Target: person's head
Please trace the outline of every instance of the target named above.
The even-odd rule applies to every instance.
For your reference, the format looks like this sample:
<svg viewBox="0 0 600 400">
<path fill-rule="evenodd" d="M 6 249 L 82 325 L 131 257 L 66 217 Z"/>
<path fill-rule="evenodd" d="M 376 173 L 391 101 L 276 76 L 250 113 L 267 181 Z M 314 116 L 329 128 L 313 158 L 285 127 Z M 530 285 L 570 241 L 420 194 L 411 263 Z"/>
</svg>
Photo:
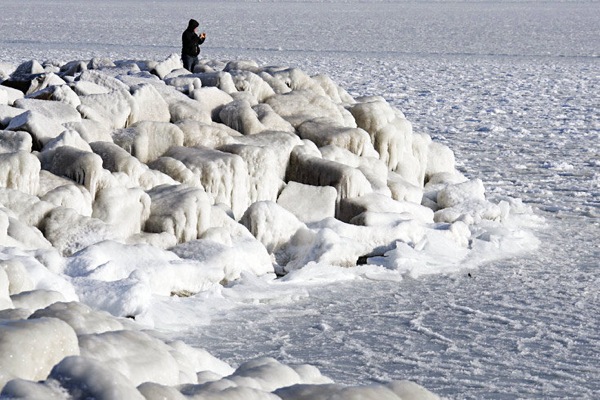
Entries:
<svg viewBox="0 0 600 400">
<path fill-rule="evenodd" d="M 193 30 L 194 30 L 199 27 L 199 22 L 194 19 L 190 19 L 188 25 L 188 29 Z"/>
</svg>

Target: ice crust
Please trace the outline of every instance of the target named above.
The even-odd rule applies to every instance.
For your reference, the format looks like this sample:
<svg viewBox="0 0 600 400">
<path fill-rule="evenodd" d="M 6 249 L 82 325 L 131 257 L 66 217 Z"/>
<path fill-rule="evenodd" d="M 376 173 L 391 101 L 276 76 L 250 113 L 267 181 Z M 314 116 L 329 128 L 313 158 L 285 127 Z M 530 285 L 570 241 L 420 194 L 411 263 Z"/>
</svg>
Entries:
<svg viewBox="0 0 600 400">
<path fill-rule="evenodd" d="M 252 360 L 233 368 L 204 351 L 179 342 L 168 343 L 158 332 L 130 320 L 153 326 L 152 305 L 170 297 L 218 296 L 224 288 L 256 279 L 267 287 L 285 275 L 284 282 L 318 281 L 331 270 L 331 281 L 356 268 L 355 277 L 380 275 L 382 266 L 400 278 L 458 268 L 476 249 L 488 251 L 503 244 L 502 231 L 511 236 L 512 210 L 510 202 L 490 203 L 481 180 L 470 180 L 456 170 L 453 150 L 414 130 L 407 118 L 381 97 L 354 98 L 325 75 L 310 76 L 297 68 L 261 67 L 255 61 L 205 62 L 193 73 L 183 70 L 175 54 L 162 61 L 116 61 L 103 58 L 57 65 L 53 73 L 21 96 L 8 89 L 0 89 L 0 114 L 4 128 L 0 133 L 0 381 L 1 395 L 10 398 L 222 398 L 323 399 L 335 397 L 373 399 L 432 399 L 437 397 L 416 384 L 404 381 L 360 387 L 337 386 L 312 366 L 286 366 L 269 357 Z M 43 67 L 32 61 L 13 70 L 22 79 Z M 447 267 L 427 262 L 442 252 L 452 256 Z"/>
</svg>

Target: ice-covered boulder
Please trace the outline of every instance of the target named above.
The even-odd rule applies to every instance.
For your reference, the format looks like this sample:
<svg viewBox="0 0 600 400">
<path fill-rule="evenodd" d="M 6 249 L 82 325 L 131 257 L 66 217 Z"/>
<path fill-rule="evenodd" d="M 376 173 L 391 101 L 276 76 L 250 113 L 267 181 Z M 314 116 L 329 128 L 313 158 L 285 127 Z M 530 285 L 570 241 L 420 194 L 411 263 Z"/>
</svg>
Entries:
<svg viewBox="0 0 600 400">
<path fill-rule="evenodd" d="M 369 182 L 361 171 L 343 164 L 317 157 L 303 149 L 303 147 L 297 147 L 292 153 L 287 175 L 287 180 L 315 186 L 331 186 L 336 189 L 338 198 L 338 203 L 343 199 L 361 196 L 372 192 L 372 188 Z"/>
<path fill-rule="evenodd" d="M 302 139 L 310 140 L 320 147 L 332 145 L 346 149 L 359 156 L 372 157 L 377 157 L 378 154 L 373 147 L 369 134 L 364 130 L 360 128 L 352 128 L 341 126 L 335 121 L 325 118 L 316 118 L 302 123 L 297 127 L 298 133 Z"/>
<path fill-rule="evenodd" d="M 246 164 L 247 170 L 249 175 L 248 180 L 248 193 L 249 203 L 251 204 L 257 201 L 269 200 L 274 201 L 277 199 L 280 189 L 284 186 L 284 181 L 280 178 L 286 171 L 281 169 L 277 157 L 277 152 L 274 148 L 270 147 L 236 144 L 229 145 L 221 146 L 219 150 L 240 156 Z"/>
<path fill-rule="evenodd" d="M 256 238 L 264 245 L 268 252 L 272 254 L 278 252 L 280 248 L 290 241 L 299 229 L 307 227 L 293 214 L 284 208 L 273 202 L 267 201 L 253 203 L 245 212 L 240 221 L 252 234 Z"/>
<path fill-rule="evenodd" d="M 59 101 L 54 101 L 42 100 L 34 98 L 24 98 L 15 101 L 14 106 L 26 110 L 34 111 L 43 115 L 48 118 L 53 120 L 61 124 L 69 122 L 76 122 L 81 120 L 81 116 L 75 107 L 67 103 Z"/>
<path fill-rule="evenodd" d="M 13 295 L 32 290 L 34 289 L 34 284 L 24 264 L 19 259 L 11 259 L 7 260 L 0 261 L 0 270 L 5 272 L 8 284 L 6 293 L 9 295 Z"/>
<path fill-rule="evenodd" d="M 49 211 L 56 207 L 55 205 L 41 200 L 33 194 L 28 194 L 22 191 L 18 190 L 3 188 L 0 187 L 0 204 L 11 212 L 15 219 L 17 219 L 21 222 L 31 226 L 38 226 Z"/>
<path fill-rule="evenodd" d="M 395 110 L 382 97 L 373 97 L 364 99 L 349 108 L 356 121 L 357 125 L 369 133 L 375 149 L 379 154 L 381 160 L 385 162 L 390 170 L 398 172 L 407 180 L 416 185 L 422 186 L 428 157 L 427 141 L 422 137 L 414 138 L 412 130 L 412 125 L 399 110 Z"/>
<path fill-rule="evenodd" d="M 72 180 L 57 176 L 48 171 L 42 170 L 39 175 L 39 187 L 37 195 L 44 203 L 56 207 L 60 206 L 74 209 L 80 214 L 86 216 L 91 216 L 92 210 L 92 195 L 86 188 L 81 185 L 75 184 Z"/>
<path fill-rule="evenodd" d="M 169 106 L 157 90 L 154 85 L 144 83 L 131 88 L 132 97 L 137 106 L 136 112 L 132 115 L 131 122 L 146 121 L 169 122 L 171 118 L 169 110 Z"/>
<path fill-rule="evenodd" d="M 282 173 L 279 178 L 284 179 L 285 177 L 285 172 L 287 169 L 289 164 L 292 151 L 297 146 L 302 146 L 303 144 L 302 140 L 296 135 L 292 133 L 283 131 L 267 131 L 253 135 L 234 137 L 234 143 L 249 145 L 254 146 L 271 147 L 277 149 L 276 153 L 278 165 L 278 170 Z"/>
<path fill-rule="evenodd" d="M 6 131 L 0 130 L 0 154 L 5 153 L 27 152 L 31 152 L 32 148 L 32 139 L 30 135 L 26 132 L 20 131 Z"/>
<path fill-rule="evenodd" d="M 485 199 L 485 190 L 481 179 L 474 179 L 465 182 L 447 185 L 437 193 L 437 205 L 442 209 L 435 211 L 435 222 L 443 222 L 452 223 L 456 221 L 462 221 L 468 225 L 479 223 L 484 220 L 500 221 L 507 218 L 509 211 L 509 206 L 505 201 L 498 204 L 493 203 Z"/>
<path fill-rule="evenodd" d="M 231 75 L 229 72 L 221 71 L 217 71 L 213 72 L 208 72 L 198 73 L 194 75 L 201 79 L 203 87 L 216 87 L 228 94 L 232 95 L 237 92 L 236 88 Z"/>
<path fill-rule="evenodd" d="M 326 218 L 333 218 L 335 215 L 337 193 L 334 187 L 328 186 L 316 186 L 306 185 L 298 182 L 290 181 L 281 192 L 277 200 L 277 204 L 294 214 L 299 220 L 305 223 L 309 223 L 319 221 Z"/>
<path fill-rule="evenodd" d="M 264 103 L 266 99 L 275 95 L 275 92 L 271 86 L 257 74 L 248 70 L 232 70 L 228 71 L 231 75 L 235 86 L 238 92 L 247 92 L 251 93 L 258 103 Z"/>
<path fill-rule="evenodd" d="M 12 153 L 0 153 L 0 187 L 18 190 L 25 193 L 32 194 L 37 193 L 39 182 L 39 173 L 41 169 L 41 163 L 34 155 L 25 151 L 19 151 Z"/>
<path fill-rule="evenodd" d="M 79 335 L 79 343 L 82 356 L 98 361 L 105 365 L 110 365 L 112 369 L 121 373 L 136 385 L 149 381 L 167 385 L 179 385 L 179 366 L 171 354 L 169 346 L 141 331 L 123 330 L 125 331 L 110 331 L 99 334 Z"/>
<path fill-rule="evenodd" d="M 129 93 L 129 87 L 121 81 L 110 75 L 102 71 L 89 70 L 85 70 L 77 77 L 77 82 L 90 82 L 95 84 L 108 90 L 106 94 L 110 93 L 114 91 L 124 93 Z"/>
<path fill-rule="evenodd" d="M 201 146 L 215 149 L 221 146 L 234 142 L 234 138 L 241 136 L 241 133 L 223 124 L 217 123 L 205 123 L 193 120 L 183 120 L 177 122 L 176 125 L 181 129 L 184 134 L 184 146 L 189 147 L 196 147 Z"/>
<path fill-rule="evenodd" d="M 386 384 L 373 384 L 365 386 L 345 386 L 337 384 L 311 385 L 294 385 L 282 388 L 274 392 L 277 396 L 283 400 L 334 399 L 332 398 L 349 399 L 374 400 L 386 399 L 387 400 L 440 400 L 440 397 L 421 386 L 415 383 L 408 381 L 393 381 Z"/>
<path fill-rule="evenodd" d="M 117 237 L 125 238 L 137 233 L 140 233 L 150 215 L 150 197 L 140 188 L 109 187 L 99 190 L 93 204 L 93 208 L 92 217 L 100 219 L 110 225 L 112 230 Z"/>
<path fill-rule="evenodd" d="M 42 234 L 36 227 L 29 225 L 14 217 L 10 211 L 0 207 L 0 211 L 2 222 L 0 225 L 0 244 L 4 246 L 30 250 L 51 248 L 51 244 L 46 240 Z"/>
<path fill-rule="evenodd" d="M 69 324 L 78 335 L 101 333 L 111 331 L 123 330 L 124 326 L 118 319 L 103 311 L 95 311 L 85 304 L 78 302 L 56 302 L 43 309 L 39 309 L 32 314 L 28 319 L 51 318 L 57 318 Z"/>
<path fill-rule="evenodd" d="M 232 209 L 235 215 L 239 218 L 249 204 L 248 189 L 249 176 L 246 164 L 240 156 L 206 148 L 199 148 L 173 147 L 164 156 L 179 160 L 194 173 L 200 176 L 202 185 L 214 203 L 223 203 Z"/>
<path fill-rule="evenodd" d="M 340 105 L 335 104 L 330 98 L 324 95 L 319 95 L 313 91 L 303 90 L 295 90 L 285 94 L 276 95 L 266 100 L 266 103 L 270 105 L 275 112 L 296 127 L 307 121 L 319 118 L 325 117 L 342 126 L 353 128 L 357 127 L 352 115 Z"/>
<path fill-rule="evenodd" d="M 112 142 L 112 138 L 111 134 L 112 130 L 110 127 L 108 122 L 104 122 L 87 119 L 82 119 L 81 121 L 62 124 L 66 129 L 78 132 L 82 139 L 89 143 L 99 141 Z"/>
<path fill-rule="evenodd" d="M 212 122 L 211 113 L 212 110 L 201 103 L 193 99 L 182 93 L 173 87 L 162 84 L 154 84 L 154 86 L 168 104 L 171 117 L 171 121 L 173 123 L 184 120 L 194 120 L 206 123 Z"/>
<path fill-rule="evenodd" d="M 56 318 L 40 318 L 42 319 L 0 322 L 0 365 L 2 365 L 2 373 L 0 373 L 0 387 L 4 386 L 9 380 L 19 378 L 33 380 L 41 380 L 46 378 L 53 367 L 65 357 L 79 354 L 78 340 L 76 334 L 68 324 Z"/>
<path fill-rule="evenodd" d="M 23 291 L 17 294 L 10 296 L 15 308 L 28 309 L 33 311 L 48 307 L 48 306 L 57 302 L 62 302 L 66 300 L 62 293 L 54 290 L 42 289 L 35 289 L 28 291 Z"/>
<path fill-rule="evenodd" d="M 80 215 L 73 209 L 58 207 L 49 212 L 47 216 L 41 223 L 40 228 L 44 235 L 60 253 L 66 256 L 70 255 L 90 245 L 101 241 L 115 238 L 115 234 L 109 225 L 98 219 Z"/>
<path fill-rule="evenodd" d="M 113 78 L 110 79 L 114 79 L 106 86 L 116 86 L 118 87 L 107 93 L 83 95 L 80 96 L 81 104 L 77 109 L 81 115 L 85 118 L 108 124 L 111 128 L 118 129 L 126 127 L 132 123 L 132 117 L 137 111 L 137 105 L 129 92 L 129 88 L 121 82 Z M 102 75 L 104 79 L 109 77 Z M 123 86 L 118 86 L 116 83 Z"/>
<path fill-rule="evenodd" d="M 432 141 L 428 147 L 428 155 L 425 174 L 427 182 L 433 175 L 440 173 L 453 173 L 455 169 L 455 161 L 454 152 L 448 147 L 438 142 Z"/>
<path fill-rule="evenodd" d="M 46 170 L 56 175 L 66 177 L 84 186 L 94 197 L 99 186 L 99 183 L 103 176 L 102 159 L 98 155 L 91 152 L 81 150 L 68 146 L 62 146 L 55 149 L 41 153 L 40 154 L 41 167 Z"/>
<path fill-rule="evenodd" d="M 390 190 L 391 196 L 394 200 L 403 201 L 407 201 L 420 204 L 423 197 L 423 189 L 420 187 L 408 181 L 398 174 L 390 171 L 388 174 L 387 183 Z"/>
<path fill-rule="evenodd" d="M 293 68 L 277 69 L 275 70 L 266 68 L 266 73 L 267 72 L 277 79 L 283 82 L 293 91 L 299 91 L 301 90 L 313 92 L 316 96 L 327 96 L 327 94 L 318 81 L 313 80 L 311 77 L 299 68 Z"/>
<path fill-rule="evenodd" d="M 0 104 L 4 104 L 12 106 L 16 100 L 20 99 L 24 97 L 24 93 L 21 91 L 8 86 L 4 86 L 0 85 L 0 96 L 4 96 L 2 97 L 7 101 L 0 103 Z"/>
<path fill-rule="evenodd" d="M 332 101 L 339 104 L 350 105 L 357 103 L 352 96 L 343 88 L 336 83 L 328 76 L 321 74 L 317 74 L 319 75 L 311 76 L 312 80 L 318 83 Z"/>
<path fill-rule="evenodd" d="M 166 184 L 174 184 L 177 182 L 169 176 L 154 169 L 150 168 L 116 144 L 108 142 L 93 142 L 90 145 L 94 153 L 98 154 L 102 158 L 103 168 L 113 173 L 121 174 L 127 177 L 127 182 L 125 182 L 127 187 L 140 187 L 147 190 L 159 185 Z"/>
<path fill-rule="evenodd" d="M 8 126 L 13 118 L 25 112 L 24 110 L 11 106 L 0 104 L 0 128 L 4 128 Z"/>
<path fill-rule="evenodd" d="M 387 167 L 382 161 L 375 157 L 360 156 L 344 148 L 339 147 L 335 145 L 329 145 L 324 147 L 319 148 L 321 155 L 325 159 L 337 162 L 351 167 L 356 168 L 362 172 L 369 182 L 374 192 L 386 195 L 391 197 L 391 193 L 385 178 L 389 175 Z"/>
<path fill-rule="evenodd" d="M 6 129 L 14 131 L 26 131 L 32 136 L 33 142 L 33 150 L 40 150 L 47 142 L 61 134 L 65 129 L 60 123 L 38 112 L 29 110 L 12 118 Z"/>
<path fill-rule="evenodd" d="M 200 103 L 201 107 L 210 113 L 212 120 L 218 120 L 221 108 L 232 101 L 234 101 L 230 94 L 216 87 L 206 87 L 202 88 L 196 89 L 189 93 L 191 97 Z"/>
<path fill-rule="evenodd" d="M 433 211 L 426 207 L 416 203 L 401 201 L 397 201 L 387 196 L 375 193 L 370 193 L 361 196 L 345 198 L 339 203 L 339 211 L 336 217 L 342 221 L 349 222 L 355 217 L 367 211 L 376 212 L 409 213 L 416 219 L 424 224 L 433 223 Z"/>
<path fill-rule="evenodd" d="M 67 129 L 54 139 L 52 139 L 45 144 L 41 151 L 43 152 L 50 151 L 62 146 L 68 146 L 87 152 L 91 152 L 91 148 L 87 141 L 84 140 L 77 131 L 68 129 Z"/>
<path fill-rule="evenodd" d="M 147 192 L 151 200 L 150 214 L 144 226 L 144 231 L 157 233 L 166 232 L 173 234 L 180 243 L 195 239 L 201 235 L 210 225 L 211 203 L 205 191 L 201 188 L 196 188 L 183 185 L 160 185 Z"/>
<path fill-rule="evenodd" d="M 49 101 L 56 101 L 61 102 L 67 104 L 71 106 L 75 109 L 81 104 L 79 97 L 73 90 L 70 86 L 66 85 L 56 85 L 54 86 L 50 86 L 46 88 L 28 95 L 27 97 L 33 99 Z M 18 106 L 18 103 L 15 102 L 15 105 Z M 27 108 L 26 106 L 21 108 Z"/>
<path fill-rule="evenodd" d="M 174 70 L 177 69 L 183 68 L 183 64 L 181 58 L 178 54 L 172 54 L 164 60 L 155 65 L 152 71 L 154 73 L 162 79 Z"/>
<path fill-rule="evenodd" d="M 181 183 L 191 187 L 204 189 L 203 188 L 200 175 L 196 174 L 191 170 L 182 162 L 174 158 L 168 157 L 161 157 L 156 160 L 148 164 L 151 169 L 168 177 L 173 180 L 170 184 L 174 185 L 178 183 Z"/>
<path fill-rule="evenodd" d="M 160 157 L 171 148 L 183 145 L 184 134 L 176 125 L 166 122 L 144 121 L 140 121 L 128 128 L 116 131 L 113 134 L 114 143 L 120 146 L 143 163 L 148 163 Z"/>
<path fill-rule="evenodd" d="M 69 84 L 69 86 L 78 96 L 82 96 L 98 94 L 106 94 L 110 93 L 113 89 L 88 80 L 79 80 Z"/>
<path fill-rule="evenodd" d="M 224 232 L 228 228 L 222 228 L 218 230 L 209 231 L 207 238 L 202 238 L 177 245 L 170 250 L 183 259 L 194 260 L 204 265 L 219 269 L 222 275 L 221 283 L 226 283 L 239 279 L 243 273 L 250 273 L 258 276 L 273 272 L 272 261 L 264 246 L 250 234 L 243 238 L 239 237 L 232 237 L 229 232 Z"/>
<path fill-rule="evenodd" d="M 104 400 L 117 399 L 145 400 L 144 398 L 129 379 L 109 365 L 87 357 L 71 356 L 64 359 L 53 368 L 49 376 L 46 386 L 53 387 L 60 386 L 61 393 L 68 392 L 69 398 L 92 399 Z"/>
</svg>

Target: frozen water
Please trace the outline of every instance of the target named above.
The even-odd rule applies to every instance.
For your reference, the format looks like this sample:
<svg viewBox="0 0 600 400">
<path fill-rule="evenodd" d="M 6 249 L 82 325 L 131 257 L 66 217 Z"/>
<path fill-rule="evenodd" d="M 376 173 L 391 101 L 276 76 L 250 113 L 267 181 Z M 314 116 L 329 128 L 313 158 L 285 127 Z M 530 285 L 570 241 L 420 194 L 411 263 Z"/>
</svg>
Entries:
<svg viewBox="0 0 600 400">
<path fill-rule="evenodd" d="M 281 284 L 271 296 L 265 295 L 265 283 L 248 278 L 223 292 L 224 301 L 193 299 L 155 305 L 155 315 L 162 315 L 161 327 L 190 344 L 199 345 L 233 365 L 258 356 L 271 356 L 284 363 L 311 363 L 339 383 L 367 383 L 408 378 L 448 398 L 566 398 L 593 398 L 600 391 L 598 366 L 600 311 L 598 258 L 600 231 L 599 115 L 598 111 L 600 35 L 597 2 L 376 2 L 237 2 L 207 3 L 190 13 L 189 0 L 145 2 L 138 0 L 101 3 L 83 0 L 52 3 L 36 0 L 25 3 L 0 0 L 3 15 L 0 61 L 16 63 L 32 59 L 88 59 L 95 56 L 126 59 L 161 58 L 179 50 L 179 35 L 189 17 L 197 17 L 209 35 L 202 52 L 206 58 L 250 58 L 266 64 L 295 65 L 310 73 L 325 73 L 353 95 L 381 95 L 404 113 L 416 132 L 425 132 L 454 150 L 460 171 L 471 179 L 482 179 L 489 199 L 520 198 L 546 220 L 546 226 L 537 230 L 541 251 L 507 260 L 495 261 L 469 272 L 394 281 L 387 271 L 357 272 L 350 282 L 321 287 L 318 265 L 303 272 L 315 276 L 310 285 Z M 169 318 L 174 309 L 187 325 Z M 206 313 L 198 314 L 201 304 L 207 304 Z"/>
</svg>

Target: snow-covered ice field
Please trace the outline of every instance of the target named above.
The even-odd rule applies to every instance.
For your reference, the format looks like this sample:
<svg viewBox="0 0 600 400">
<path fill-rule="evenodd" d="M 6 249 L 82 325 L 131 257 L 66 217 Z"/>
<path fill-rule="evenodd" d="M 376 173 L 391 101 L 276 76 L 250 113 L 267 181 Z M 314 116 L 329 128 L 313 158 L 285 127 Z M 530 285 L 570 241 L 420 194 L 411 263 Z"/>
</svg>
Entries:
<svg viewBox="0 0 600 400">
<path fill-rule="evenodd" d="M 507 248 L 502 259 L 485 262 L 485 253 L 470 261 L 479 268 L 441 274 L 450 255 L 442 253 L 427 266 L 435 273 L 414 278 L 379 271 L 361 274 L 333 268 L 325 273 L 306 268 L 304 277 L 272 285 L 250 276 L 217 294 L 157 301 L 152 310 L 153 322 L 166 338 L 184 340 L 235 366 L 258 356 L 270 356 L 286 364 L 310 363 L 338 383 L 363 384 L 407 378 L 447 398 L 595 398 L 600 390 L 600 145 L 600 2 L 363 2 L 343 1 L 321 2 L 85 1 L 0 1 L 0 62 L 16 64 L 30 59 L 85 60 L 96 56 L 117 59 L 161 59 L 179 51 L 179 37 L 189 18 L 197 18 L 208 35 L 202 56 L 212 59 L 255 59 L 259 64 L 296 66 L 309 73 L 324 73 L 354 96 L 380 95 L 404 113 L 417 132 L 426 133 L 455 151 L 458 169 L 469 178 L 483 180 L 488 199 L 520 198 L 535 211 L 531 228 L 540 242 L 537 250 L 513 257 Z"/>
</svg>

